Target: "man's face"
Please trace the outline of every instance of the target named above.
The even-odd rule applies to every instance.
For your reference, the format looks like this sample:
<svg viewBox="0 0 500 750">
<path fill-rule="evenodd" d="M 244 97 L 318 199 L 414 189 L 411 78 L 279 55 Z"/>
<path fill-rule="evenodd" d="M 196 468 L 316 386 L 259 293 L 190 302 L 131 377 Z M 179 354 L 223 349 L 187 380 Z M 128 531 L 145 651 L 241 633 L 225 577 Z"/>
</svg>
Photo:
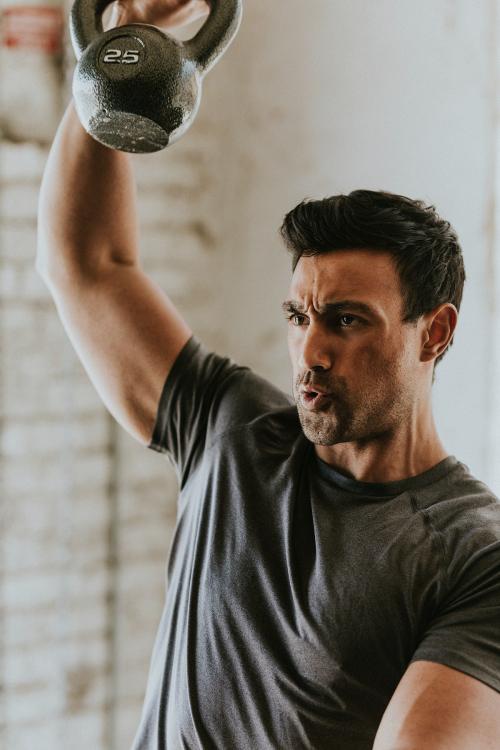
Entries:
<svg viewBox="0 0 500 750">
<path fill-rule="evenodd" d="M 307 438 L 317 445 L 367 441 L 391 432 L 413 413 L 422 371 L 418 369 L 419 357 L 420 327 L 402 323 L 403 303 L 399 277 L 392 258 L 388 253 L 369 250 L 344 250 L 308 257 L 301 257 L 294 272 L 289 292 L 290 305 L 283 304 L 288 321 L 288 344 L 293 370 L 293 392 L 303 430 Z M 302 388 L 316 388 L 330 395 L 314 398 L 303 393 Z"/>
</svg>

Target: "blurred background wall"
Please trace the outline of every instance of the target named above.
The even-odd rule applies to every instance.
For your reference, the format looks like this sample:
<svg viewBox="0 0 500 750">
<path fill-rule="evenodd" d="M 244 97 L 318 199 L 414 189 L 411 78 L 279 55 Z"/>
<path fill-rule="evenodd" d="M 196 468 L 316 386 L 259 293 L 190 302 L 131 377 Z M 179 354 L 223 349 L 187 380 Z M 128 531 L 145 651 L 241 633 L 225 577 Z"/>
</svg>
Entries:
<svg viewBox="0 0 500 750">
<path fill-rule="evenodd" d="M 500 128 L 498 116 L 499 84 L 500 0 L 377 0 L 247 1 L 241 31 L 229 51 L 206 79 L 201 109 L 193 127 L 175 146 L 157 154 L 131 157 L 137 174 L 142 265 L 173 300 L 196 333 L 211 348 L 255 369 L 289 392 L 292 384 L 280 307 L 290 281 L 290 263 L 276 233 L 285 212 L 304 197 L 321 197 L 358 188 L 384 189 L 431 202 L 455 227 L 462 242 L 468 279 L 454 345 L 438 368 L 433 403 L 443 445 L 500 495 L 500 360 L 499 263 Z M 66 32 L 69 6 L 33 13 L 52 41 L 41 43 L 30 19 L 12 20 L 13 3 L 2 0 L 2 136 L 0 162 L 0 479 L 1 483 L 0 580 L 0 746 L 9 750 L 122 750 L 131 744 L 140 716 L 150 655 L 164 597 L 167 557 L 175 519 L 177 483 L 168 459 L 137 444 L 106 412 L 64 333 L 48 291 L 35 270 L 36 220 L 39 184 L 52 137 L 69 97 L 74 58 Z M 55 42 L 59 8 L 63 32 L 61 52 Z"/>
</svg>

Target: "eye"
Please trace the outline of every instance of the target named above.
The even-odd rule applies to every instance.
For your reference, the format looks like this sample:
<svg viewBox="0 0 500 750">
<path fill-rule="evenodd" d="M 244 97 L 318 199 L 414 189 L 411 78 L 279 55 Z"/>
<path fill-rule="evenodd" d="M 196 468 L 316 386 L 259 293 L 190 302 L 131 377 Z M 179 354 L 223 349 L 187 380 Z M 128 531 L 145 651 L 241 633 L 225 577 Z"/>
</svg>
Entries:
<svg viewBox="0 0 500 750">
<path fill-rule="evenodd" d="M 287 316 L 287 318 L 291 323 L 292 321 L 292 325 L 300 326 L 302 324 L 298 323 L 293 323 L 294 319 L 300 318 L 304 319 L 305 317 L 306 316 L 296 313 L 292 313 L 292 314 Z"/>
<path fill-rule="evenodd" d="M 341 316 L 339 316 L 338 320 L 341 321 L 348 319 L 352 320 L 350 321 L 354 321 L 358 320 L 357 317 L 354 316 L 349 314 L 345 314 Z M 340 326 L 343 327 L 353 327 L 350 325 L 343 325 L 345 326 Z"/>
<path fill-rule="evenodd" d="M 342 315 L 338 315 L 333 318 L 333 325 L 345 329 L 353 327 L 353 323 L 362 323 L 361 319 L 356 316 L 349 314 L 344 314 Z M 295 327 L 301 327 L 304 323 L 300 321 L 306 320 L 307 316 L 294 312 L 286 315 L 287 320 Z"/>
</svg>

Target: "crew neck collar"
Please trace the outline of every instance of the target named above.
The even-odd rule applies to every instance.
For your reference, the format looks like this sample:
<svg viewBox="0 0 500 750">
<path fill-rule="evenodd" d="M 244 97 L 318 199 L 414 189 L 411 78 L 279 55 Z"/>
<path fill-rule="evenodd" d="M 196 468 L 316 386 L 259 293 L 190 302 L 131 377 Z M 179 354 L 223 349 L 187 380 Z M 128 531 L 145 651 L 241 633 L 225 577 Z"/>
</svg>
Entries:
<svg viewBox="0 0 500 750">
<path fill-rule="evenodd" d="M 371 496 L 395 496 L 410 490 L 417 490 L 442 478 L 458 465 L 458 460 L 454 455 L 450 455 L 431 468 L 418 475 L 395 481 L 384 483 L 362 482 L 346 476 L 335 469 L 317 456 L 312 443 L 312 455 L 316 463 L 316 467 L 320 475 L 329 482 L 334 484 L 344 490 L 358 495 Z"/>
</svg>

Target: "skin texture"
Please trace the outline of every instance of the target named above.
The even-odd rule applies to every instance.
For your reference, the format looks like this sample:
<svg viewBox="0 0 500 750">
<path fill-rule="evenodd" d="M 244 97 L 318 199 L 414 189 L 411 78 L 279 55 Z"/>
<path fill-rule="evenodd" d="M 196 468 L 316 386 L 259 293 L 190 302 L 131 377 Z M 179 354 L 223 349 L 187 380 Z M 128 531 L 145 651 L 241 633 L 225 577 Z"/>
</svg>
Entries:
<svg viewBox="0 0 500 750">
<path fill-rule="evenodd" d="M 434 466 L 448 455 L 438 436 L 432 414 L 431 395 L 434 361 L 448 346 L 457 324 L 458 312 L 450 302 L 441 305 L 412 324 L 402 323 L 403 301 L 399 277 L 391 255 L 382 251 L 362 249 L 335 251 L 316 256 L 300 257 L 292 278 L 288 298 L 300 304 L 301 313 L 288 312 L 288 345 L 293 373 L 293 393 L 304 433 L 315 445 L 316 455 L 342 473 L 360 481 L 373 482 L 395 481 L 419 474 Z M 306 410 L 299 392 L 300 387 L 315 386 L 334 395 L 315 411 Z M 368 304 L 375 309 L 373 317 L 357 312 L 350 307 L 326 314 L 323 304 L 353 299 Z"/>
<path fill-rule="evenodd" d="M 148 23 L 164 29 L 169 29 L 189 24 L 208 14 L 210 6 L 203 0 L 115 0 L 111 7 L 110 19 L 104 28 L 109 29 L 129 23 Z"/>
<path fill-rule="evenodd" d="M 415 661 L 410 664 L 385 711 L 374 742 L 373 750 L 498 750 L 500 733 L 500 694 L 482 682 L 464 673 L 441 664 L 425 661 Z"/>
</svg>

